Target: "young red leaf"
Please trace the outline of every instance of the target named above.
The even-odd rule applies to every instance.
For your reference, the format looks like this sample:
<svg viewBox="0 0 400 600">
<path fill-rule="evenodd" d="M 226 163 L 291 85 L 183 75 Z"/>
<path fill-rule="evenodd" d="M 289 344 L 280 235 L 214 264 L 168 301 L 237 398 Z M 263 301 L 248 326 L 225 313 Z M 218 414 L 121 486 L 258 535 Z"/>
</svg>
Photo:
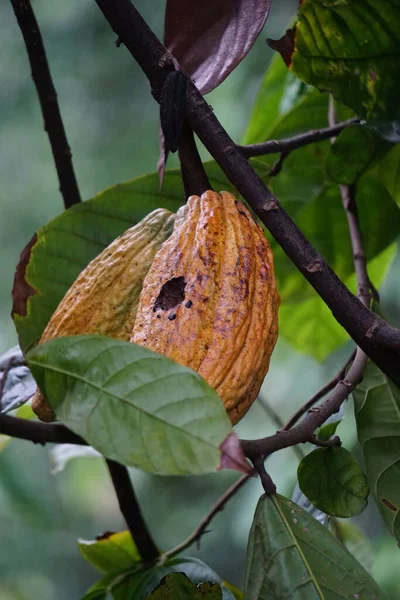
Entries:
<svg viewBox="0 0 400 600">
<path fill-rule="evenodd" d="M 195 81 L 197 87 L 203 93 L 209 93 L 222 82 L 248 53 L 264 25 L 269 13 L 272 0 L 215 0 L 207 4 L 207 10 L 204 9 L 204 2 L 197 0 L 167 0 L 165 23 L 165 45 L 179 62 L 182 67 Z"/>
</svg>

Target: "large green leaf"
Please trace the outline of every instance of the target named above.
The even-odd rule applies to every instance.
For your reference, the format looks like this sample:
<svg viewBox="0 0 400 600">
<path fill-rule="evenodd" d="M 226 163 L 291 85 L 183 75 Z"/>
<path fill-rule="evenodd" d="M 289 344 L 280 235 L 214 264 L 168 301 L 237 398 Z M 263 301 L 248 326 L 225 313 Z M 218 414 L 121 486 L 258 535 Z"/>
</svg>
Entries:
<svg viewBox="0 0 400 600">
<path fill-rule="evenodd" d="M 306 455 L 299 464 L 297 474 L 300 489 L 316 508 L 332 516 L 341 517 L 350 517 L 358 515 L 366 508 L 369 490 L 366 478 L 360 466 L 348 450 L 341 448 L 318 448 Z"/>
<path fill-rule="evenodd" d="M 369 362 L 362 381 L 353 392 L 358 435 L 364 454 L 366 470 L 371 490 L 375 497 L 382 516 L 392 535 L 400 542 L 400 392 L 399 388 L 387 378 L 373 363 Z"/>
<path fill-rule="evenodd" d="M 223 468 L 246 468 L 240 445 L 220 398 L 197 373 L 141 346 L 103 336 L 89 335 L 58 338 L 37 346 L 28 355 L 28 364 L 42 392 L 54 409 L 58 419 L 104 455 L 121 463 L 159 474 L 201 474 Z"/>
<path fill-rule="evenodd" d="M 398 74 L 398 65 L 400 57 L 400 0 L 352 0 L 305 0 L 301 5 L 295 30 L 291 57 L 285 57 L 292 71 L 305 82 L 314 86 L 321 90 L 333 93 L 334 97 L 351 108 L 362 117 L 369 119 L 399 119 L 400 113 L 398 99 L 400 91 L 400 84 Z"/>
<path fill-rule="evenodd" d="M 387 596 L 381 591 L 376 583 L 357 561 L 329 531 L 300 507 L 280 495 L 275 495 L 270 497 L 263 496 L 259 501 L 249 537 L 245 589 L 245 598 L 249 600 L 281 600 L 286 597 L 295 600 L 375 600 L 387 600 Z"/>
<path fill-rule="evenodd" d="M 78 275 L 92 259 L 96 256 L 120 234 L 143 218 L 146 214 L 160 207 L 175 211 L 185 200 L 180 171 L 176 169 L 166 172 L 163 187 L 160 192 L 158 173 L 153 173 L 112 187 L 100 193 L 92 199 L 74 206 L 41 228 L 29 247 L 25 249 L 17 270 L 13 293 L 14 299 L 13 317 L 22 349 L 26 351 L 37 343 L 48 321 L 61 300 Z M 212 162 L 206 165 L 211 184 L 215 190 L 235 191 L 216 164 Z"/>
<path fill-rule="evenodd" d="M 329 152 L 325 165 L 326 172 L 331 179 L 337 183 L 351 185 L 364 173 L 373 162 L 385 155 L 389 152 L 393 145 L 379 137 L 376 133 L 364 127 L 358 126 L 352 126 L 342 131 Z"/>
<path fill-rule="evenodd" d="M 129 531 L 121 531 L 123 532 L 112 533 L 100 536 L 94 540 L 88 540 L 78 539 L 78 545 L 81 553 L 84 558 L 103 573 L 108 573 L 123 569 L 127 569 L 131 568 L 133 564 L 142 561 L 140 556 Z"/>
<path fill-rule="evenodd" d="M 183 573 L 170 573 L 164 577 L 154 591 L 148 595 L 146 600 L 222 600 L 222 592 L 221 588 L 218 584 L 206 582 L 197 585 L 192 583 L 188 577 Z"/>
</svg>

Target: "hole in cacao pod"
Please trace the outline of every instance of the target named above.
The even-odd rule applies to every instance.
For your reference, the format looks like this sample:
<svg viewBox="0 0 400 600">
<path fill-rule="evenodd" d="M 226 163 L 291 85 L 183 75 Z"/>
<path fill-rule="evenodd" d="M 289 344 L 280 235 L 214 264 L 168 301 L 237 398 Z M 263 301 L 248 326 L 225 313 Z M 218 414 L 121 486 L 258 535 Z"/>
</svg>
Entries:
<svg viewBox="0 0 400 600">
<path fill-rule="evenodd" d="M 183 276 L 179 277 L 173 278 L 163 285 L 159 294 L 154 304 L 153 311 L 160 309 L 165 311 L 175 307 L 184 301 L 185 297 L 185 290 L 186 282 Z"/>
</svg>

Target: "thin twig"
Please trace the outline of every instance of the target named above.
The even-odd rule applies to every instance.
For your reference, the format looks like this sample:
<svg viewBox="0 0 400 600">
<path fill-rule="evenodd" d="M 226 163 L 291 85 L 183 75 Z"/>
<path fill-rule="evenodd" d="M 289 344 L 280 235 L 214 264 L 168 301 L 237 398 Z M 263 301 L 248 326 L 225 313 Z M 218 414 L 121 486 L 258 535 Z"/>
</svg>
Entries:
<svg viewBox="0 0 400 600">
<path fill-rule="evenodd" d="M 282 152 L 279 157 L 270 170 L 268 174 L 268 178 L 274 177 L 278 175 L 282 170 L 285 159 L 289 156 L 289 152 L 288 151 L 286 152 Z"/>
<path fill-rule="evenodd" d="M 212 189 L 199 154 L 197 148 L 192 130 L 186 122 L 183 127 L 178 150 L 182 176 L 185 192 L 187 198 L 192 195 L 200 195 L 207 190 Z"/>
<path fill-rule="evenodd" d="M 115 461 L 108 459 L 106 461 L 118 500 L 120 509 L 128 527 L 138 551 L 144 562 L 152 562 L 156 560 L 160 554 L 148 529 L 140 508 L 127 468 Z"/>
<path fill-rule="evenodd" d="M 33 80 L 35 84 L 40 103 L 45 126 L 49 139 L 59 180 L 59 188 L 64 200 L 64 205 L 66 209 L 81 201 L 80 193 L 78 187 L 72 162 L 72 157 L 65 131 L 54 85 L 47 59 L 43 42 L 39 27 L 31 5 L 30 0 L 10 0 L 24 39 L 31 67 Z"/>
<path fill-rule="evenodd" d="M 352 118 L 341 123 L 321 129 L 308 131 L 304 133 L 288 138 L 280 140 L 271 140 L 260 143 L 248 145 L 237 145 L 237 147 L 246 158 L 277 153 L 287 153 L 310 144 L 322 141 L 336 136 L 344 129 L 352 125 L 360 123 L 360 118 Z"/>
<path fill-rule="evenodd" d="M 209 524 L 218 513 L 223 510 L 227 502 L 243 487 L 246 482 L 250 479 L 251 475 L 247 474 L 241 477 L 222 495 L 203 519 L 196 529 L 192 533 L 188 538 L 178 545 L 165 553 L 161 557 L 162 562 L 173 557 L 182 552 L 199 540 L 206 531 Z"/>
<path fill-rule="evenodd" d="M 307 413 L 309 409 L 329 392 L 344 378 L 346 370 L 349 365 L 354 359 L 356 351 L 355 349 L 343 367 L 309 399 L 296 411 L 284 425 L 282 428 L 283 431 L 286 431 L 293 427 L 303 415 Z"/>
<path fill-rule="evenodd" d="M 261 482 L 265 493 L 269 496 L 276 494 L 276 487 L 271 477 L 265 468 L 265 461 L 263 456 L 258 455 L 253 457 L 252 461 L 254 466 L 260 477 Z"/>
<path fill-rule="evenodd" d="M 392 327 L 362 304 L 339 279 L 322 257 L 312 246 L 281 206 L 275 196 L 265 186 L 246 159 L 223 128 L 205 100 L 192 82 L 188 80 L 187 91 L 186 118 L 189 124 L 232 183 L 243 196 L 289 257 L 314 288 L 331 310 L 334 316 L 354 340 L 382 370 L 395 383 L 400 384 L 400 330 Z M 167 63 L 172 61 L 172 56 L 156 37 L 129 0 L 95 0 L 111 26 L 151 81 L 153 95 L 158 101 L 169 70 L 165 68 Z"/>
<path fill-rule="evenodd" d="M 341 441 L 339 437 L 340 436 L 335 436 L 330 439 L 326 440 L 319 439 L 314 433 L 311 437 L 310 442 L 311 443 L 317 446 L 322 447 L 340 447 L 341 445 Z"/>
<path fill-rule="evenodd" d="M 265 411 L 269 418 L 271 418 L 279 430 L 284 430 L 285 428 L 284 422 L 282 418 L 278 414 L 262 397 L 258 396 L 258 400 L 264 411 Z M 305 454 L 304 453 L 300 446 L 296 445 L 297 446 L 293 446 L 293 449 L 299 459 L 302 460 Z"/>
</svg>

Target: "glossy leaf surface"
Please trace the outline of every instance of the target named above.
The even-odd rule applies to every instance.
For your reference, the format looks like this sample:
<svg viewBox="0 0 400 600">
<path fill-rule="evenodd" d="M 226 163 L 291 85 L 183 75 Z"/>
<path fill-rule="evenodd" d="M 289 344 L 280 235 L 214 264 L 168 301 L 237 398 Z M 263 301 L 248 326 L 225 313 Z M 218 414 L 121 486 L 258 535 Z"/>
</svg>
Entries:
<svg viewBox="0 0 400 600">
<path fill-rule="evenodd" d="M 58 338 L 40 345 L 30 352 L 28 362 L 38 384 L 60 420 L 102 454 L 121 463 L 159 474 L 198 474 L 217 470 L 223 461 L 225 466 L 240 468 L 246 466 L 240 446 L 220 398 L 197 373 L 143 347 L 102 336 L 91 335 Z M 220 447 L 230 434 L 231 438 L 226 457 Z"/>
<path fill-rule="evenodd" d="M 245 599 L 250 600 L 281 600 L 286 597 L 295 600 L 388 600 L 387 596 L 381 591 L 376 583 L 357 561 L 327 529 L 294 503 L 279 495 L 269 497 L 263 496 L 259 501 L 249 537 L 245 589 Z"/>
<path fill-rule="evenodd" d="M 300 488 L 310 501 L 320 510 L 332 516 L 343 517 L 351 517 L 359 514 L 366 508 L 369 490 L 366 478 L 360 466 L 346 449 L 342 448 L 318 448 L 304 457 L 298 467 L 298 479 Z"/>
</svg>

